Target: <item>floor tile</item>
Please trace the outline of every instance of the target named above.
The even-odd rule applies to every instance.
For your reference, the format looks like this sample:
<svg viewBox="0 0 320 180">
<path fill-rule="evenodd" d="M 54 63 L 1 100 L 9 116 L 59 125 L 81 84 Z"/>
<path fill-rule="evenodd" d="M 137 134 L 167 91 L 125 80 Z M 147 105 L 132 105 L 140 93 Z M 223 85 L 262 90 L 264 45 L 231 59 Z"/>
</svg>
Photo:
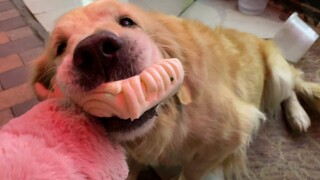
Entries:
<svg viewBox="0 0 320 180">
<path fill-rule="evenodd" d="M 11 110 L 9 109 L 3 109 L 5 110 L 1 110 L 0 113 L 0 127 L 6 123 L 11 119 L 15 117 L 14 116 Z"/>
<path fill-rule="evenodd" d="M 15 9 L 9 9 L 11 10 L 4 11 L 0 13 L 0 21 L 8 20 L 8 19 L 20 16 L 19 12 Z"/>
<path fill-rule="evenodd" d="M 262 15 L 256 16 L 250 16 L 239 12 L 237 8 L 237 1 L 231 0 L 198 0 L 182 14 L 182 17 L 199 20 L 212 27 L 221 26 L 238 29 L 242 31 L 248 32 L 264 38 L 272 38 L 274 35 L 280 28 L 283 22 L 278 18 L 279 12 L 276 10 L 269 7 Z M 37 0 L 24 0 L 39 21 L 47 31 L 51 31 L 54 25 L 55 20 L 67 11 L 76 7 L 81 6 L 81 2 L 74 2 L 77 0 L 73 0 L 67 3 L 66 5 L 64 0 L 56 0 L 52 6 L 47 6 L 47 1 Z M 163 1 L 149 0 L 151 1 L 141 0 L 121 0 L 123 1 L 132 3 L 149 10 L 154 10 L 171 14 L 177 15 L 182 11 L 186 4 L 186 2 L 192 2 L 191 0 L 187 1 L 180 0 L 172 2 L 168 0 Z"/>
<path fill-rule="evenodd" d="M 229 28 L 234 28 L 242 31 L 251 33 L 264 38 L 272 38 L 274 35 L 280 28 L 283 22 L 279 18 L 279 14 L 280 12 L 276 10 L 269 7 L 266 10 L 262 15 L 254 16 L 246 15 L 238 11 L 237 6 L 237 1 L 231 0 L 198 0 L 189 8 L 182 14 L 182 17 L 192 19 L 198 20 L 212 27 L 222 26 Z"/>
<path fill-rule="evenodd" d="M 83 6 L 89 2 L 91 2 L 94 0 L 85 0 L 81 1 L 75 0 L 68 0 L 70 1 L 60 0 L 50 1 L 50 6 L 47 5 L 49 1 L 37 0 L 24 0 L 24 1 L 30 10 L 45 29 L 50 32 L 54 25 L 55 20 L 62 15 L 68 11 L 77 7 Z M 161 1 L 155 0 L 120 0 L 123 2 L 129 2 L 137 5 L 145 9 L 149 10 L 153 10 L 163 12 L 169 14 L 178 15 L 186 6 L 192 2 L 192 0 L 174 0 L 176 1 L 166 0 Z"/>
<path fill-rule="evenodd" d="M 31 75 L 29 75 L 31 72 L 31 66 L 22 66 L 22 67 L 5 72 L 0 74 L 0 81 L 2 85 L 2 86 L 5 90 L 21 84 L 26 82 L 30 79 Z"/>
<path fill-rule="evenodd" d="M 45 13 L 35 14 L 35 16 L 40 23 L 41 21 L 41 25 L 49 32 L 51 32 L 54 26 L 54 24 L 59 17 L 66 12 L 72 9 L 66 6 L 66 8 L 61 8 L 46 12 Z"/>
<path fill-rule="evenodd" d="M 187 7 L 194 1 L 190 0 L 174 0 L 176 1 L 168 0 L 161 0 L 163 1 L 155 0 L 127 0 L 127 2 L 132 3 L 142 8 L 147 10 L 163 12 L 164 13 L 174 15 L 178 15 Z"/>
<path fill-rule="evenodd" d="M 13 54 L 2 58 L 0 58 L 0 73 L 2 73 L 19 67 L 23 66 L 23 64 L 20 58 L 17 54 Z"/>
<path fill-rule="evenodd" d="M 48 6 L 48 1 L 38 0 L 24 0 L 25 3 L 29 9 L 35 16 L 37 19 L 46 30 L 50 32 L 56 19 L 68 11 L 77 7 L 81 6 L 90 1 L 86 0 L 87 1 L 71 0 L 66 1 L 64 0 L 51 0 L 50 2 L 50 6 Z"/>
<path fill-rule="evenodd" d="M 9 1 L 1 2 L 0 0 L 0 12 L 8 10 L 14 8 L 13 4 Z"/>
<path fill-rule="evenodd" d="M 15 117 L 19 116 L 23 114 L 30 109 L 39 102 L 36 98 L 33 98 L 29 100 L 22 103 L 16 105 L 12 107 L 12 110 Z"/>
<path fill-rule="evenodd" d="M 41 47 L 38 47 L 25 51 L 21 53 L 19 53 L 19 57 L 20 56 L 22 60 L 25 65 L 29 64 L 39 56 L 44 50 L 43 46 L 39 46 Z"/>
<path fill-rule="evenodd" d="M 11 30 L 6 32 L 6 33 L 10 39 L 12 41 L 23 38 L 29 36 L 33 34 L 33 31 L 29 28 L 31 27 L 25 26 L 17 29 L 15 29 Z"/>
<path fill-rule="evenodd" d="M 43 41 L 37 37 L 33 35 L 31 36 L 30 36 L 7 43 L 3 45 L 0 45 L 0 58 L 14 53 L 20 53 L 27 50 L 43 45 Z"/>
<path fill-rule="evenodd" d="M 7 31 L 17 28 L 21 27 L 26 25 L 26 23 L 23 19 L 23 18 L 19 16 L 19 17 L 12 18 L 7 20 L 1 21 L 0 22 L 0 31 Z"/>
<path fill-rule="evenodd" d="M 24 83 L 24 84 L 5 90 L 0 93 L 0 100 L 1 98 L 0 105 L 0 110 L 6 109 L 17 104 L 19 104 L 31 99 L 34 98 L 34 94 L 32 88 L 31 88 L 29 83 Z"/>
<path fill-rule="evenodd" d="M 0 32 L 0 45 L 3 44 L 8 43 L 10 41 L 9 38 L 6 33 L 2 32 Z"/>
<path fill-rule="evenodd" d="M 86 4 L 79 0 L 67 0 L 69 1 L 63 0 L 51 0 L 47 1 L 41 0 L 23 0 L 27 6 L 33 14 L 48 13 L 46 12 L 54 11 L 58 9 L 70 9 L 81 6 L 84 4 Z M 48 6 L 48 3 L 50 3 L 50 6 Z"/>
</svg>

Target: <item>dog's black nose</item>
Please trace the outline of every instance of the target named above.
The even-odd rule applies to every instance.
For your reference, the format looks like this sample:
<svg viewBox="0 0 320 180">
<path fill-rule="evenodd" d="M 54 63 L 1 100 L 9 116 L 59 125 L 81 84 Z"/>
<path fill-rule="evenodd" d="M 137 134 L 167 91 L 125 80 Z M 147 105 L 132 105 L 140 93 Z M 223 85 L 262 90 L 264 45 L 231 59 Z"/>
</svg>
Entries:
<svg viewBox="0 0 320 180">
<path fill-rule="evenodd" d="M 123 40 L 119 37 L 114 34 L 114 33 L 106 31 L 102 31 L 89 36 L 79 42 L 75 49 L 73 59 L 73 63 L 74 67 L 81 71 L 93 71 L 93 73 L 98 70 L 103 70 L 109 68 L 107 67 L 111 62 L 109 61 L 115 60 L 117 51 L 123 46 Z"/>
</svg>

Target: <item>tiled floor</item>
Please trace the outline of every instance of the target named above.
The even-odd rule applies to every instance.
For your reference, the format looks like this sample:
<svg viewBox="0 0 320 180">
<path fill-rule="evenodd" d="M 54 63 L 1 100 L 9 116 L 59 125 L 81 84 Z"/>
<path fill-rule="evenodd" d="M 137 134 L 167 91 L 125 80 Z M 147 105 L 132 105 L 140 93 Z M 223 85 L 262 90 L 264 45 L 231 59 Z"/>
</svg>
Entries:
<svg viewBox="0 0 320 180">
<path fill-rule="evenodd" d="M 23 113 L 36 103 L 37 101 L 28 82 L 30 70 L 30 66 L 34 59 L 43 49 L 44 44 L 42 39 L 48 34 L 30 17 L 25 7 L 21 4 L 22 0 L 0 0 L 0 126 L 10 119 Z M 281 117 L 270 119 L 262 128 L 250 147 L 249 156 L 249 165 L 253 179 L 266 180 L 291 179 L 289 180 L 308 179 L 320 179 L 320 115 L 311 111 L 312 125 L 308 133 L 296 136 L 288 130 L 287 126 Z M 240 13 L 236 10 L 236 1 L 232 0 L 198 0 L 193 6 L 182 14 L 183 17 L 198 19 L 211 26 L 224 25 L 224 26 L 236 28 L 256 34 L 262 37 L 272 37 L 281 24 L 277 12 L 272 9 L 268 9 L 262 16 L 247 16 Z M 296 66 L 302 69 L 306 72 L 307 79 L 320 83 L 320 42 L 317 42 Z M 23 0 L 32 4 L 32 8 L 38 8 L 35 14 L 36 18 L 40 16 L 39 20 L 46 21 L 48 25 L 44 25 L 49 31 L 52 26 L 53 16 L 46 19 L 46 15 L 51 11 L 43 11 L 42 7 L 59 9 L 59 7 L 43 2 L 68 2 L 65 0 Z M 71 7 L 72 2 L 85 3 L 91 0 L 69 0 L 70 6 L 56 11 L 52 11 L 51 15 L 57 16 L 64 11 Z M 150 8 L 150 6 L 146 4 L 147 0 L 128 0 L 126 1 L 144 4 Z M 170 12 L 179 14 L 178 9 L 171 9 Z M 148 1 L 156 3 L 161 1 L 152 0 Z M 45 5 L 33 4 L 37 2 Z M 162 3 L 171 2 L 167 0 Z"/>
<path fill-rule="evenodd" d="M 265 12 L 258 16 L 250 16 L 239 12 L 237 8 L 237 0 L 198 0 L 194 2 L 191 0 L 177 0 L 173 1 L 169 0 L 164 0 L 160 1 L 156 0 L 121 0 L 119 1 L 133 3 L 145 9 L 153 11 L 160 11 L 168 14 L 179 15 L 185 18 L 195 19 L 199 20 L 212 27 L 221 26 L 229 27 L 252 33 L 264 38 L 272 38 L 279 29 L 282 23 L 282 22 L 279 18 L 279 11 L 273 8 L 267 8 Z M 55 19 L 71 9 L 86 4 L 93 0 L 67 0 L 69 1 L 61 0 L 23 0 L 34 15 L 47 31 L 51 31 L 54 23 Z M 190 8 L 186 9 L 191 4 Z M 50 6 L 46 5 L 50 3 Z"/>
<path fill-rule="evenodd" d="M 37 36 L 30 27 L 27 19 L 21 15 L 18 9 L 14 5 L 12 1 L 6 0 L 0 0 L 0 125 L 4 123 L 10 119 L 23 113 L 36 103 L 37 101 L 28 82 L 30 78 L 29 77 L 32 61 L 43 49 L 44 44 L 42 39 Z"/>
<path fill-rule="evenodd" d="M 63 14 L 71 9 L 81 6 L 86 5 L 94 0 L 67 0 L 69 1 L 61 0 L 23 0 L 30 10 L 47 31 L 51 30 L 53 26 L 54 20 Z M 156 0 L 119 0 L 125 2 L 129 2 L 134 3 L 144 8 L 149 9 L 154 9 L 162 11 L 166 13 L 177 15 L 186 7 L 193 1 L 191 0 L 175 0 L 174 2 L 171 0 L 160 0 L 162 1 Z M 47 5 L 50 4 L 50 6 Z M 167 5 L 170 4 L 170 6 Z"/>
</svg>

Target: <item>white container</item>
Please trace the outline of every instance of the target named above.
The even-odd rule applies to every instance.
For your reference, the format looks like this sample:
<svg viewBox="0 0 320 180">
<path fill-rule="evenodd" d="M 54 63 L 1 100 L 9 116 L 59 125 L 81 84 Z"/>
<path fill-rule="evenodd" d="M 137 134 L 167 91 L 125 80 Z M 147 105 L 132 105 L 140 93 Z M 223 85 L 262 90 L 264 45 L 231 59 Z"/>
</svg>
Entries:
<svg viewBox="0 0 320 180">
<path fill-rule="evenodd" d="M 293 13 L 286 21 L 283 25 L 281 29 L 275 34 L 274 41 L 280 49 L 285 58 L 289 61 L 294 63 L 298 62 L 311 46 L 317 39 L 319 36 L 315 31 L 302 20 L 299 17 L 297 13 Z"/>
<path fill-rule="evenodd" d="M 252 15 L 258 15 L 263 13 L 267 5 L 268 1 L 269 0 L 238 0 L 238 5 L 239 11 L 245 14 Z"/>
</svg>

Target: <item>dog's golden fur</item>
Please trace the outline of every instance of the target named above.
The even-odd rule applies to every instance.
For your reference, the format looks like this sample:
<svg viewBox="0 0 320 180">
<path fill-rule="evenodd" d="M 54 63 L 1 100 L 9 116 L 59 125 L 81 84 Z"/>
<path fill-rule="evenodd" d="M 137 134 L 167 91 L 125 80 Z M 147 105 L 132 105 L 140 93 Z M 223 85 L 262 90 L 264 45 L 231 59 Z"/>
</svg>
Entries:
<svg viewBox="0 0 320 180">
<path fill-rule="evenodd" d="M 179 179 L 191 179 L 198 180 L 209 172 L 222 168 L 226 176 L 233 174 L 237 175 L 245 173 L 246 149 L 261 122 L 266 118 L 265 113 L 274 111 L 282 102 L 290 125 L 300 131 L 304 131 L 310 126 L 310 120 L 298 101 L 296 95 L 300 96 L 308 102 L 310 106 L 320 111 L 320 85 L 303 81 L 302 73 L 287 63 L 275 46 L 272 41 L 260 39 L 250 34 L 222 28 L 211 29 L 199 22 L 156 13 L 145 12 L 133 6 L 110 0 L 101 0 L 85 8 L 81 8 L 71 12 L 58 21 L 56 28 L 51 36 L 51 42 L 60 37 L 60 30 L 69 33 L 67 37 L 72 40 L 65 54 L 72 55 L 74 48 L 79 41 L 75 36 L 81 33 L 85 36 L 98 30 L 127 31 L 122 27 L 115 25 L 115 20 L 111 17 L 117 17 L 119 13 L 126 12 L 126 15 L 136 20 L 141 27 L 133 31 L 146 34 L 160 51 L 162 58 L 178 58 L 182 63 L 186 72 L 184 83 L 177 94 L 159 106 L 157 110 L 158 117 L 153 126 L 144 136 L 137 138 L 133 141 L 123 142 L 129 153 L 136 161 L 145 164 L 179 165 L 183 168 Z M 63 62 L 54 63 L 53 44 L 49 43 L 48 48 L 42 57 L 38 61 L 34 83 L 40 82 L 48 88 L 54 73 L 47 73 L 58 64 L 58 69 Z M 70 17 L 75 18 L 81 16 L 100 18 L 105 18 L 105 23 L 94 27 L 91 21 L 85 20 L 69 23 Z M 131 178 L 136 174 L 132 169 Z"/>
</svg>

